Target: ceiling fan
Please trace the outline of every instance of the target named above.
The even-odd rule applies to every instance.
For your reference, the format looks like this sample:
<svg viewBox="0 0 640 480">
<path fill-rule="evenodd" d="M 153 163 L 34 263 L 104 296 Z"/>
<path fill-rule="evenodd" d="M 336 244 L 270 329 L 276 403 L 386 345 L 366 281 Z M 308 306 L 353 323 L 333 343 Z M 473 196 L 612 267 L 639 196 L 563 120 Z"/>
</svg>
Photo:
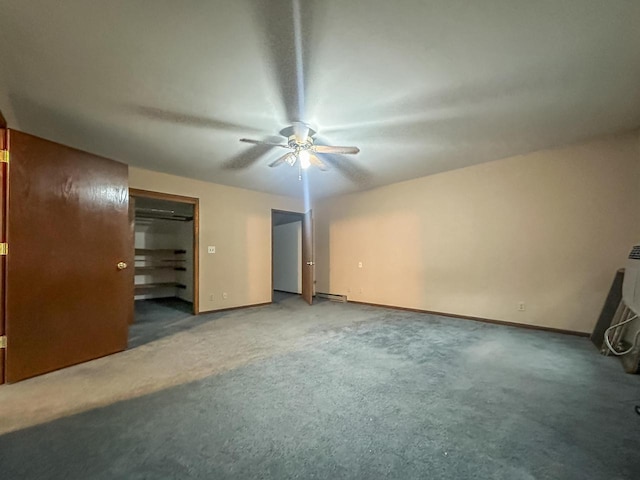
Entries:
<svg viewBox="0 0 640 480">
<path fill-rule="evenodd" d="M 317 154 L 357 154 L 361 150 L 357 147 L 349 146 L 339 146 L 315 145 L 313 136 L 317 133 L 302 122 L 293 122 L 291 126 L 280 131 L 280 134 L 288 139 L 287 144 L 281 144 L 257 140 L 242 138 L 239 141 L 257 145 L 264 145 L 274 147 L 279 147 L 292 150 L 277 159 L 268 165 L 270 167 L 276 167 L 285 163 L 293 167 L 297 165 L 302 169 L 306 169 L 313 165 L 325 172 L 328 168 L 327 166 Z"/>
</svg>

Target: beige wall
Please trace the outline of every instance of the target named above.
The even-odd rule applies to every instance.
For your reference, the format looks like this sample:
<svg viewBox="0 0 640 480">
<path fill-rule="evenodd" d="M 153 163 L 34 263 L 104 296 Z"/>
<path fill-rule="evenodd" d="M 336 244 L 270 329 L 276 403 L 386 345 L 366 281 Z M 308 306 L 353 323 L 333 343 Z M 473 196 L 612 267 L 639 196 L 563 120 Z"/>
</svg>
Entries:
<svg viewBox="0 0 640 480">
<path fill-rule="evenodd" d="M 302 200 L 231 187 L 130 167 L 129 172 L 129 187 L 200 198 L 200 269 L 199 273 L 200 291 L 200 312 L 267 302 L 271 301 L 271 208 L 276 209 L 303 212 Z M 208 245 L 216 246 L 216 254 L 207 254 Z M 229 296 L 223 300 L 224 291 Z M 210 300 L 211 293 L 215 299 Z"/>
<path fill-rule="evenodd" d="M 319 202 L 314 207 L 316 233 L 317 291 L 347 295 L 352 300 L 435 311 L 586 332 L 590 332 L 599 314 L 615 270 L 624 265 L 630 246 L 640 238 L 640 155 L 638 132 L 562 149 L 546 151 L 500 160 Z M 518 302 L 526 302 L 526 311 L 517 311 Z"/>
</svg>

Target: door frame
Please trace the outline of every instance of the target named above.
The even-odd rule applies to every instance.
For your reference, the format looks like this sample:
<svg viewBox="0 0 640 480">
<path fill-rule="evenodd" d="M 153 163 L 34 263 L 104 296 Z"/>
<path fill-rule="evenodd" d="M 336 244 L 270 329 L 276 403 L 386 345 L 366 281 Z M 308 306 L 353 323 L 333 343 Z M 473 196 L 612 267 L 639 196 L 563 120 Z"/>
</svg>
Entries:
<svg viewBox="0 0 640 480">
<path fill-rule="evenodd" d="M 273 304 L 274 280 L 274 242 L 273 238 L 274 218 L 274 214 L 285 214 L 297 217 L 296 221 L 300 221 L 302 226 L 301 237 L 301 249 L 304 242 L 304 237 L 305 233 L 304 228 L 306 214 L 299 212 L 276 209 L 271 208 L 271 213 L 271 301 Z M 305 269 L 305 258 L 301 259 L 300 271 L 301 279 L 304 279 Z M 312 293 L 311 291 L 311 297 L 315 296 L 313 281 L 311 284 Z M 311 244 L 313 244 L 312 239 L 311 240 Z"/>
<path fill-rule="evenodd" d="M 200 301 L 199 288 L 199 202 L 199 198 L 178 195 L 133 188 L 129 188 L 129 197 L 141 197 L 165 200 L 180 203 L 192 204 L 194 211 L 193 222 L 193 311 L 193 315 L 198 315 L 200 311 L 199 306 Z"/>
</svg>

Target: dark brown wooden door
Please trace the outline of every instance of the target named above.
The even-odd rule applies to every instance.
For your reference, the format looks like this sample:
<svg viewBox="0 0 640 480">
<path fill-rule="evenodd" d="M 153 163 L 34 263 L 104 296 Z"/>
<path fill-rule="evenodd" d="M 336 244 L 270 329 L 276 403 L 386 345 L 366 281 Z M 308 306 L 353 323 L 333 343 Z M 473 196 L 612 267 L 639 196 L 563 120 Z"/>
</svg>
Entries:
<svg viewBox="0 0 640 480">
<path fill-rule="evenodd" d="M 310 306 L 313 302 L 314 272 L 313 249 L 313 245 L 312 241 L 313 237 L 313 228 L 311 210 L 310 210 L 304 214 L 302 222 L 302 297 Z"/>
<path fill-rule="evenodd" d="M 0 242 L 4 243 L 7 242 L 6 237 L 6 233 L 8 182 L 8 163 L 2 162 L 0 165 Z M 5 322 L 6 318 L 5 311 L 5 288 L 6 256 L 0 254 L 0 337 L 5 336 Z M 5 349 L 0 346 L 0 384 L 5 383 Z M 0 150 L 5 150 L 7 143 L 7 132 L 6 128 L 0 128 Z M 0 111 L 0 126 L 5 127 L 6 123 Z"/>
<path fill-rule="evenodd" d="M 13 382 L 123 350 L 127 347 L 128 322 L 132 315 L 133 301 L 133 254 L 128 217 L 128 169 L 126 165 L 67 147 L 14 130 L 9 130 L 10 169 L 9 176 L 8 233 L 9 250 L 6 267 L 6 381 Z M 118 262 L 125 262 L 129 268 L 119 269 Z"/>
</svg>

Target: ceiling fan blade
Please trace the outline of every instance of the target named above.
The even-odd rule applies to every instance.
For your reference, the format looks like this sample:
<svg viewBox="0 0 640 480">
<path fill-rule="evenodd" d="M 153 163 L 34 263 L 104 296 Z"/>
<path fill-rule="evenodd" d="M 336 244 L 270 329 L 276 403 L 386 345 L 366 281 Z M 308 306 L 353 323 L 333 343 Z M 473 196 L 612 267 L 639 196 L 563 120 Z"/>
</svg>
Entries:
<svg viewBox="0 0 640 480">
<path fill-rule="evenodd" d="M 291 166 L 295 160 L 295 155 L 292 151 L 280 157 L 273 162 L 268 165 L 270 167 L 276 167 L 282 164 L 283 163 L 289 163 Z"/>
<path fill-rule="evenodd" d="M 323 171 L 327 171 L 328 169 L 327 165 L 319 159 L 316 155 L 312 154 L 309 155 L 309 160 L 311 164 L 317 167 L 321 170 Z"/>
<path fill-rule="evenodd" d="M 295 137 L 297 142 L 303 144 L 307 142 L 309 131 L 309 127 L 301 122 L 293 122 L 292 125 Z"/>
<path fill-rule="evenodd" d="M 244 138 L 239 139 L 241 142 L 253 144 L 258 145 L 266 145 L 274 147 L 291 148 L 287 145 L 281 144 L 263 141 Z"/>
<path fill-rule="evenodd" d="M 320 153 L 345 154 L 356 154 L 360 152 L 360 150 L 358 147 L 346 146 L 333 146 L 319 145 L 315 145 L 313 148 L 314 151 Z"/>
<path fill-rule="evenodd" d="M 318 153 L 318 156 L 328 165 L 333 169 L 341 174 L 356 185 L 363 187 L 371 185 L 373 178 L 370 172 L 358 165 L 355 161 L 344 155 L 332 153 Z M 330 139 L 321 135 L 316 136 L 316 138 L 321 143 L 326 145 L 332 143 Z"/>
</svg>

